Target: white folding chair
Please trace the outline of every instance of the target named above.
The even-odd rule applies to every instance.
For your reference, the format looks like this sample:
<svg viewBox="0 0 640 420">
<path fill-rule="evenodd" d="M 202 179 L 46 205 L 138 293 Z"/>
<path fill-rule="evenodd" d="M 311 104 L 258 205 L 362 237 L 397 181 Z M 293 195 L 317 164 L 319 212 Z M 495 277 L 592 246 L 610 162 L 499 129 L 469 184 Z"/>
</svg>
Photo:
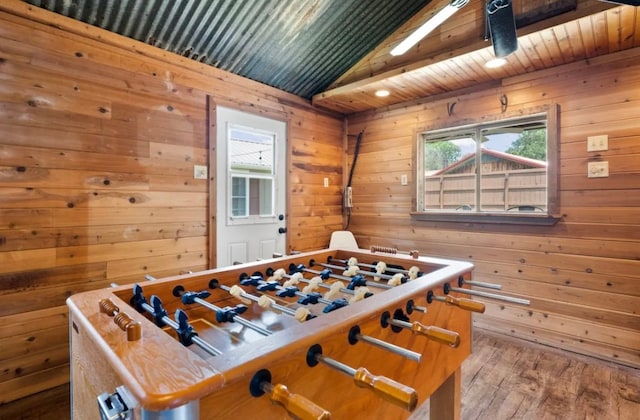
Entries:
<svg viewBox="0 0 640 420">
<path fill-rule="evenodd" d="M 337 249 L 358 250 L 359 248 L 354 236 L 350 231 L 334 231 L 331 236 L 330 240 L 329 249 Z"/>
</svg>

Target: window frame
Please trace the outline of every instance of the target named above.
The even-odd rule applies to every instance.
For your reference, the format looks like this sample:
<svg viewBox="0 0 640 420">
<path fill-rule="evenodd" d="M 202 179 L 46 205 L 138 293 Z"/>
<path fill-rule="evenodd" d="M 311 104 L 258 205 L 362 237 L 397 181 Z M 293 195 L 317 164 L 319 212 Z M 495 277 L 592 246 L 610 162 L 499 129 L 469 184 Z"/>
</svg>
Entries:
<svg viewBox="0 0 640 420">
<path fill-rule="evenodd" d="M 559 166 L 559 143 L 560 139 L 559 114 L 559 106 L 554 104 L 526 113 L 520 113 L 502 118 L 486 119 L 475 123 L 449 127 L 423 129 L 416 132 L 414 147 L 414 161 L 416 165 L 416 184 L 413 193 L 412 206 L 414 210 L 411 214 L 412 220 L 423 221 L 434 221 L 476 223 L 522 224 L 551 226 L 556 224 L 561 218 L 559 214 L 559 192 L 558 188 Z M 424 206 L 424 135 L 452 134 L 488 128 L 511 122 L 515 124 L 519 122 L 533 119 L 546 116 L 547 134 L 547 209 L 546 213 L 498 212 L 436 211 L 422 210 Z M 480 182 L 479 176 L 476 183 Z"/>
</svg>

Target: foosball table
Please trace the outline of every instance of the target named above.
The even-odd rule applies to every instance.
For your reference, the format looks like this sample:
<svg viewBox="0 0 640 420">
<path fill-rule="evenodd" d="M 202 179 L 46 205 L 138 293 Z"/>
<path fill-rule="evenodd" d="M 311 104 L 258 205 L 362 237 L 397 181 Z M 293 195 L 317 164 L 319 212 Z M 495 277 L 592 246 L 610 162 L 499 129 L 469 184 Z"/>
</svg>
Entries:
<svg viewBox="0 0 640 420">
<path fill-rule="evenodd" d="M 430 398 L 430 417 L 438 420 L 457 419 L 460 415 L 460 365 L 471 352 L 471 311 L 483 312 L 483 303 L 461 297 L 471 279 L 472 263 L 420 256 L 413 252 L 404 254 L 364 250 L 326 249 L 160 279 L 155 279 L 78 294 L 69 298 L 72 365 L 72 412 L 76 419 L 236 419 L 249 418 L 354 419 L 363 418 L 400 419 L 409 417 L 416 406 Z"/>
</svg>

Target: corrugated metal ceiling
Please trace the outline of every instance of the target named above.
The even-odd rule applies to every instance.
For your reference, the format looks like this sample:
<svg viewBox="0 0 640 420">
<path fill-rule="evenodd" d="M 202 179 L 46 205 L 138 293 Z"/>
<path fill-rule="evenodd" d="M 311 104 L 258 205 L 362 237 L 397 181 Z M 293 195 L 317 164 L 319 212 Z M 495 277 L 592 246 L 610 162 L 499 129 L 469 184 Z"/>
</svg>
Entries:
<svg viewBox="0 0 640 420">
<path fill-rule="evenodd" d="M 427 4 L 430 0 L 390 1 L 386 0 L 129 0 L 23 0 L 28 3 L 155 46 L 266 84 L 306 98 L 322 91 Z"/>
</svg>

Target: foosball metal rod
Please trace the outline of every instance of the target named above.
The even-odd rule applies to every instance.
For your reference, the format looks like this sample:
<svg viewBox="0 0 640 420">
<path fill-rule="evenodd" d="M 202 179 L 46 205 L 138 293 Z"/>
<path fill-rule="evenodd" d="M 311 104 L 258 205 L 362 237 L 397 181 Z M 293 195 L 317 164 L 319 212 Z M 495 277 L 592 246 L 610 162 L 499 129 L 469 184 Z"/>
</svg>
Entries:
<svg viewBox="0 0 640 420">
<path fill-rule="evenodd" d="M 409 274 L 409 270 L 401 269 L 393 267 L 389 267 L 385 267 L 385 271 L 395 273 L 405 274 Z M 334 261 L 343 264 L 347 267 L 350 265 L 349 260 L 339 259 L 328 256 L 328 262 L 330 263 Z M 379 268 L 376 265 L 370 264 L 359 262 L 356 265 L 375 269 Z"/>
<path fill-rule="evenodd" d="M 328 284 L 323 282 L 315 283 L 314 283 L 312 278 L 311 280 L 304 278 L 302 278 L 298 281 L 305 283 L 309 285 L 314 284 L 318 287 L 323 288 L 330 291 L 332 290 L 332 284 Z M 340 287 L 337 291 L 341 293 L 352 295 L 352 296 L 356 294 L 354 290 L 350 290 L 343 287 Z"/>
<path fill-rule="evenodd" d="M 260 326 L 253 322 L 243 318 L 235 312 L 221 308 L 203 299 L 199 296 L 210 296 L 209 292 L 205 291 L 199 292 L 186 292 L 182 286 L 176 286 L 173 292 L 174 296 L 181 296 L 183 304 L 197 303 L 216 313 L 216 320 L 219 322 L 236 322 L 264 336 L 268 336 L 274 334 L 270 331 Z M 246 306 L 242 305 L 245 310 Z M 222 320 L 218 318 L 224 318 Z"/>
<path fill-rule="evenodd" d="M 290 284 L 284 288 L 286 292 L 294 290 L 294 295 L 299 297 L 297 303 L 305 306 L 320 303 L 326 305 L 322 313 L 328 313 L 373 295 L 367 288 L 362 287 L 358 289 L 354 290 L 343 289 L 341 282 L 335 282 L 328 286 L 322 283 L 322 279 L 319 276 L 314 279 L 308 280 L 304 279 L 301 272 L 297 272 L 292 275 L 285 275 L 283 269 L 279 269 L 275 271 L 271 270 L 272 278 L 276 282 L 285 276 L 290 279 L 284 284 Z M 346 292 L 351 292 L 352 297 L 348 300 L 340 297 L 336 298 L 337 294 L 343 290 Z M 324 296 L 314 290 L 321 286 L 328 288 L 330 290 Z M 301 282 L 308 284 L 301 293 L 297 286 Z M 266 273 L 269 274 L 269 268 Z"/>
<path fill-rule="evenodd" d="M 314 367 L 320 362 L 353 378 L 356 386 L 369 389 L 385 400 L 412 412 L 416 406 L 418 398 L 416 391 L 412 388 L 383 376 L 372 375 L 366 368 L 362 367 L 356 369 L 326 356 L 322 355 L 322 348 L 319 344 L 315 344 L 307 351 L 307 363 L 310 367 Z"/>
<path fill-rule="evenodd" d="M 223 352 L 216 348 L 206 341 L 197 336 L 193 328 L 188 322 L 188 318 L 185 312 L 180 309 L 178 309 L 175 314 L 176 319 L 180 328 L 178 331 L 179 337 L 183 336 L 184 332 L 187 331 L 188 339 L 189 340 L 197 345 L 208 353 L 215 356 L 224 354 Z M 189 345 L 184 342 L 182 344 Z M 180 340 L 182 343 L 182 338 Z M 185 342 L 187 343 L 190 341 Z"/>
<path fill-rule="evenodd" d="M 372 337 L 366 335 L 362 335 L 359 326 L 355 326 L 350 329 L 348 336 L 348 340 L 350 344 L 354 345 L 360 340 L 377 347 L 391 352 L 419 363 L 421 360 L 421 354 L 382 340 Z"/>
<path fill-rule="evenodd" d="M 153 316 L 157 325 L 161 327 L 167 325 L 177 332 L 181 343 L 186 346 L 193 342 L 211 355 L 216 356 L 223 354 L 220 350 L 216 348 L 207 342 L 199 338 L 193 329 L 188 323 L 186 313 L 178 309 L 175 314 L 177 321 L 172 320 L 168 315 L 162 304 L 160 298 L 153 294 L 150 299 L 151 305 L 147 303 L 142 293 L 142 289 L 137 283 L 134 287 L 134 305 L 138 311 L 144 310 Z"/>
<path fill-rule="evenodd" d="M 457 298 L 450 295 L 440 296 L 435 294 L 430 290 L 427 294 L 427 301 L 430 305 L 434 300 L 450 305 L 456 306 L 462 309 L 478 313 L 485 313 L 485 306 L 483 303 L 469 299 L 461 298 Z"/>
<path fill-rule="evenodd" d="M 474 296 L 483 297 L 491 299 L 503 301 L 511 303 L 526 305 L 530 305 L 530 301 L 525 299 L 509 297 L 491 293 L 454 287 L 450 287 L 450 286 L 447 282 L 444 286 L 444 293 L 447 294 L 451 291 L 467 294 Z"/>
<path fill-rule="evenodd" d="M 434 326 L 426 326 L 417 321 L 409 322 L 409 318 L 403 313 L 401 309 L 395 311 L 393 318 L 388 311 L 383 312 L 381 319 L 381 326 L 385 328 L 390 325 L 395 332 L 398 332 L 405 328 L 410 331 L 415 335 L 421 335 L 433 341 L 448 345 L 453 348 L 457 348 L 460 343 L 460 338 L 459 333 Z"/>
<path fill-rule="evenodd" d="M 363 277 L 360 281 L 356 280 L 357 284 L 361 286 L 373 287 L 383 289 L 390 289 L 396 286 L 376 282 L 366 281 Z M 342 277 L 345 281 L 354 282 L 354 280 L 358 275 L 362 276 L 367 275 L 375 276 L 375 273 L 359 270 L 353 278 L 343 274 Z M 343 269 L 343 267 L 337 266 L 335 265 L 316 262 L 315 260 L 310 260 L 310 266 L 319 265 L 327 269 Z M 394 276 L 386 276 L 390 279 Z M 334 276 L 341 276 L 338 274 L 334 274 Z M 377 275 L 378 277 L 382 277 L 382 275 Z M 404 280 L 406 281 L 406 277 Z"/>
<path fill-rule="evenodd" d="M 461 276 L 458 279 L 458 286 L 461 287 L 466 284 L 473 286 L 491 289 L 496 290 L 502 290 L 502 285 L 498 284 L 483 282 L 476 281 L 466 280 Z"/>
<path fill-rule="evenodd" d="M 219 288 L 227 292 L 231 295 L 241 300 L 245 299 L 246 303 L 253 302 L 264 308 L 271 309 L 275 312 L 280 312 L 293 317 L 302 322 L 316 317 L 304 308 L 299 308 L 295 310 L 279 304 L 266 295 L 258 297 L 245 292 L 241 287 L 236 285 L 232 287 L 220 284 L 216 279 L 210 281 L 209 286 L 212 289 Z M 265 303 L 265 299 L 269 301 Z"/>
<path fill-rule="evenodd" d="M 419 306 L 415 304 L 414 300 L 411 299 L 407 301 L 406 306 L 406 310 L 408 314 L 410 314 L 415 311 L 421 312 L 423 313 L 427 313 L 427 308 L 423 306 Z"/>
<path fill-rule="evenodd" d="M 284 313 L 291 316 L 296 316 L 296 311 L 292 309 L 274 302 L 271 307 L 277 311 Z M 241 297 L 256 303 L 259 303 L 260 299 L 259 297 L 250 294 L 243 291 L 240 295 Z M 218 287 L 223 290 L 233 295 L 232 291 L 232 287 L 227 286 L 219 283 Z M 211 288 L 211 282 L 210 285 Z"/>
<path fill-rule="evenodd" d="M 285 385 L 281 384 L 272 385 L 271 380 L 271 375 L 270 371 L 266 369 L 262 369 L 255 374 L 250 383 L 250 392 L 253 397 L 260 397 L 266 393 L 272 402 L 281 406 L 296 419 L 307 420 L 329 420 L 331 416 L 330 412 L 326 410 L 298 394 L 291 393 Z"/>
<path fill-rule="evenodd" d="M 311 303 L 322 303 L 326 305 L 331 305 L 333 302 L 330 300 L 320 297 L 316 297 L 312 294 L 299 291 L 295 291 L 295 295 L 301 298 L 298 302 L 305 305 L 309 303 L 302 303 L 301 300 L 309 300 L 310 298 L 315 301 Z M 293 280 L 295 275 L 290 275 L 285 273 L 284 269 L 273 270 L 267 269 L 267 275 L 271 275 L 274 280 L 278 281 L 282 278 L 287 278 Z M 296 281 L 291 284 L 297 286 L 298 282 L 302 282 L 309 285 L 311 281 L 303 278 L 301 273 L 296 273 L 300 276 L 295 277 Z M 326 285 L 322 283 L 317 283 L 317 286 L 322 286 L 331 289 L 331 286 Z M 346 289 L 346 290 L 353 293 L 353 291 Z"/>
<path fill-rule="evenodd" d="M 317 298 L 314 293 L 309 293 L 297 290 L 297 284 L 301 282 L 309 285 L 313 284 L 317 287 L 322 287 L 330 290 L 329 295 L 334 295 L 338 292 L 349 294 L 356 297 L 357 293 L 353 290 L 346 289 L 342 287 L 337 287 L 339 283 L 333 283 L 330 285 L 320 282 L 305 279 L 300 271 L 290 275 L 283 269 L 274 270 L 272 269 L 267 269 L 266 273 L 271 276 L 272 281 L 278 282 L 283 278 L 289 278 L 282 287 L 286 292 L 294 286 L 294 294 L 300 298 L 298 302 L 305 305 L 311 300 L 315 303 L 319 302 L 329 306 L 335 303 L 328 298 Z"/>
<path fill-rule="evenodd" d="M 320 271 L 307 268 L 302 264 L 298 265 L 290 264 L 289 269 L 291 274 L 298 272 L 305 272 L 319 276 L 322 280 L 326 280 L 330 278 L 333 278 L 338 280 L 349 281 L 352 279 L 345 276 L 339 276 L 332 273 L 331 270 L 327 269 Z M 340 288 L 339 291 L 342 293 L 353 295 L 355 294 L 354 290 L 344 288 Z M 330 290 L 332 288 L 331 284 L 327 284 L 323 282 L 321 283 L 317 283 L 317 286 Z M 306 279 L 302 278 L 300 281 L 309 284 L 313 281 Z"/>
<path fill-rule="evenodd" d="M 383 278 L 381 279 L 390 280 L 394 279 L 394 276 L 386 274 L 381 273 L 377 273 L 364 270 L 355 270 L 355 274 L 360 274 L 365 276 Z M 326 268 L 343 270 L 347 270 L 350 268 L 331 264 L 315 262 L 314 260 L 314 265 L 319 265 Z M 378 287 L 388 289 L 392 288 L 394 286 L 373 282 L 367 282 L 367 286 Z M 407 278 L 403 276 L 403 282 L 406 282 Z"/>
<path fill-rule="evenodd" d="M 134 305 L 138 311 L 145 311 L 154 317 L 154 322 L 160 327 L 167 325 L 177 331 L 179 327 L 178 323 L 171 319 L 162 305 L 162 301 L 156 295 L 152 295 L 150 299 L 151 304 L 148 304 L 142 293 L 142 288 L 136 284 L 133 290 L 135 302 Z"/>
<path fill-rule="evenodd" d="M 261 274 L 256 274 L 249 276 L 244 274 L 240 276 L 240 284 L 254 286 L 258 292 L 263 293 L 270 291 L 275 291 L 277 297 L 281 298 L 286 297 L 293 297 L 297 296 L 304 300 L 308 295 L 301 292 L 296 284 L 284 286 L 279 283 L 280 278 L 277 279 L 272 276 L 269 280 L 265 281 Z M 302 322 L 315 317 L 307 308 L 298 308 L 294 313 L 297 319 Z M 257 301 L 261 307 L 276 306 L 275 300 L 264 293 Z M 229 289 L 229 292 L 236 297 L 239 291 L 244 292 L 240 287 L 236 285 Z M 301 319 L 302 312 L 307 314 Z M 278 305 L 290 311 L 291 309 Z M 251 296 L 248 298 L 254 300 Z"/>
<path fill-rule="evenodd" d="M 366 281 L 362 275 L 357 275 L 353 277 L 350 277 L 333 273 L 330 269 L 326 268 L 321 271 L 307 268 L 302 264 L 297 266 L 290 264 L 290 272 L 302 271 L 318 275 L 324 280 L 331 278 L 348 282 L 347 290 L 352 290 L 357 287 L 364 286 L 370 286 L 385 289 L 390 289 L 394 287 L 389 285 Z"/>
</svg>

